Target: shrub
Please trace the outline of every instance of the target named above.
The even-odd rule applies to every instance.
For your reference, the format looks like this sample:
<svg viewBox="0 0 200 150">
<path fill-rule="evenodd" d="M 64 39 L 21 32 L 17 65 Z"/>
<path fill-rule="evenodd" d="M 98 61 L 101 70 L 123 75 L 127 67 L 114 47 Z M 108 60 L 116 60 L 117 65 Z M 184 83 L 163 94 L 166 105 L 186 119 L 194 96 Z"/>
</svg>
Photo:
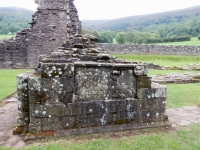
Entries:
<svg viewBox="0 0 200 150">
<path fill-rule="evenodd" d="M 200 35 L 198 35 L 198 39 L 200 40 Z"/>
</svg>

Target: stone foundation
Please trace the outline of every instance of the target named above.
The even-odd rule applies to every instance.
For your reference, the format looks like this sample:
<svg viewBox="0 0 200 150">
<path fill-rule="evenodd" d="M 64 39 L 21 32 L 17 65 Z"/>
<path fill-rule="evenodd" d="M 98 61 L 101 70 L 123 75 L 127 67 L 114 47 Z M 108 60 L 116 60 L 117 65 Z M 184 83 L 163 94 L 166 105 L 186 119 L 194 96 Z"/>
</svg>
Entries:
<svg viewBox="0 0 200 150">
<path fill-rule="evenodd" d="M 13 133 L 28 132 L 26 140 L 47 136 L 46 134 L 57 136 L 64 136 L 70 134 L 78 134 L 95 132 L 116 131 L 150 127 L 163 126 L 168 125 L 167 118 L 165 114 L 166 106 L 166 87 L 155 83 L 151 83 L 151 78 L 146 76 L 147 71 L 143 65 L 125 64 L 79 62 L 77 63 L 44 63 L 41 67 L 41 76 L 36 73 L 28 73 L 17 76 L 18 90 L 19 110 L 18 127 Z"/>
</svg>

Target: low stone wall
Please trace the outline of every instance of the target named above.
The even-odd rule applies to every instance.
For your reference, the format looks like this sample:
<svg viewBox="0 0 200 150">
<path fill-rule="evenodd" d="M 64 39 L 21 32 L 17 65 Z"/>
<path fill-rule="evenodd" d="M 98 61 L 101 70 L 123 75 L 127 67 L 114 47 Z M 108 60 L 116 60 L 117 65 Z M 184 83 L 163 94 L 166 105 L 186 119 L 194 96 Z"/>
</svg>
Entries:
<svg viewBox="0 0 200 150">
<path fill-rule="evenodd" d="M 150 54 L 167 55 L 200 55 L 200 46 L 173 46 L 155 45 L 154 45 L 136 44 L 97 44 L 106 51 L 110 53 L 127 54 Z"/>
</svg>

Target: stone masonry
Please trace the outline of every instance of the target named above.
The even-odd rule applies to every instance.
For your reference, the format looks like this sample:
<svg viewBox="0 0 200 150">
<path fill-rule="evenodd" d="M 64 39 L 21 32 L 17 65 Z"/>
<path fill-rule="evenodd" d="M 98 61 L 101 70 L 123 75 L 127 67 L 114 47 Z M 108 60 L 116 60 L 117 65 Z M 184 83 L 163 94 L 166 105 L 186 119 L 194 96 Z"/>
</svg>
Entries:
<svg viewBox="0 0 200 150">
<path fill-rule="evenodd" d="M 146 75 L 148 71 L 145 65 L 119 60 L 107 54 L 100 48 L 96 46 L 97 38 L 90 35 L 81 35 L 77 34 L 69 37 L 56 51 L 52 51 L 50 55 L 40 56 L 38 68 L 34 72 L 30 72 L 17 76 L 18 106 L 19 112 L 17 126 L 13 133 L 15 134 L 28 133 L 25 140 L 29 140 L 49 136 L 64 136 L 74 134 L 79 134 L 100 132 L 128 130 L 152 127 L 165 126 L 169 125 L 167 116 L 165 115 L 166 105 L 166 86 L 154 83 L 152 83 L 151 78 Z"/>
<path fill-rule="evenodd" d="M 73 3 L 73 0 L 35 0 L 36 3 L 39 4 L 38 10 L 32 17 L 32 21 L 28 24 L 30 24 L 30 29 L 25 29 L 17 33 L 16 37 L 9 39 L 11 40 L 0 41 L 0 68 L 32 68 L 37 67 L 39 55 L 48 54 L 53 50 L 54 50 L 62 43 L 71 35 L 73 35 L 77 33 L 81 33 L 81 22 L 80 22 L 77 14 L 77 10 Z"/>
<path fill-rule="evenodd" d="M 150 54 L 157 55 L 192 55 L 197 56 L 195 55 L 200 55 L 200 46 L 168 46 L 164 45 L 140 44 L 98 44 L 99 48 L 100 47 L 109 53 L 118 54 L 135 54 L 152 55 Z"/>
</svg>

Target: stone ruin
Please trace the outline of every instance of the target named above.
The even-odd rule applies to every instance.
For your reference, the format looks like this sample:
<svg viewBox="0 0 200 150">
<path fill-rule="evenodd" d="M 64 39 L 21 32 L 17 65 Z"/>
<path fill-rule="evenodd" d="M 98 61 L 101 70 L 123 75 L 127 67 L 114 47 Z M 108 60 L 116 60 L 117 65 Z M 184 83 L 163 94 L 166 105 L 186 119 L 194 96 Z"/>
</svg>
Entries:
<svg viewBox="0 0 200 150">
<path fill-rule="evenodd" d="M 34 72 L 28 72 L 17 76 L 18 110 L 17 126 L 12 134 L 27 134 L 25 140 L 35 139 L 50 136 L 64 136 L 68 135 L 90 133 L 112 131 L 120 131 L 152 127 L 169 126 L 168 118 L 165 114 L 166 106 L 166 86 L 151 82 L 151 77 L 146 76 L 148 71 L 146 64 L 138 64 L 121 60 L 106 54 L 104 50 L 96 45 L 98 38 L 91 35 L 81 35 L 81 27 L 75 7 L 72 0 L 59 1 L 45 0 L 35 0 L 39 5 L 38 12 L 33 16 L 33 20 L 30 24 L 34 27 L 20 33 L 25 36 L 22 39 L 27 43 L 26 47 L 34 47 L 36 54 L 40 56 L 38 66 Z M 26 59 L 34 65 L 38 61 L 29 55 Z M 66 39 L 58 48 L 54 48 L 58 43 L 56 38 Z M 44 26 L 49 18 L 53 23 L 48 26 Z M 49 51 L 49 55 L 40 55 L 43 51 L 45 52 Z M 39 36 L 47 38 L 49 40 L 41 40 Z M 30 32 L 36 33 L 29 36 L 33 38 L 27 38 Z M 68 23 L 61 19 L 68 17 Z M 56 44 L 52 46 L 52 39 Z M 37 45 L 43 46 L 38 49 Z M 36 30 L 36 28 L 42 29 L 44 30 Z"/>
<path fill-rule="evenodd" d="M 28 133 L 25 140 L 35 139 L 47 136 L 63 136 L 75 134 L 80 134 L 111 131 L 119 131 L 164 126 L 169 126 L 168 118 L 165 114 L 166 106 L 166 86 L 151 82 L 151 78 L 147 76 L 147 69 L 145 65 L 120 60 L 107 54 L 100 48 L 96 46 L 97 38 L 90 35 L 81 35 L 77 34 L 68 38 L 57 50 L 50 53 L 50 55 L 42 55 L 39 59 L 39 64 L 34 73 L 30 72 L 17 76 L 18 105 L 19 113 L 17 121 L 17 126 L 13 133 L 16 134 Z"/>
<path fill-rule="evenodd" d="M 64 42 L 69 36 L 77 33 L 81 33 L 81 22 L 80 22 L 77 14 L 77 10 L 73 3 L 73 0 L 35 0 L 35 2 L 39 4 L 38 11 L 33 14 L 29 29 L 25 29 L 17 33 L 16 37 L 12 38 L 9 40 L 0 41 L 0 68 L 33 68 L 37 67 L 39 55 L 48 54 L 53 50 L 54 50 Z"/>
</svg>

